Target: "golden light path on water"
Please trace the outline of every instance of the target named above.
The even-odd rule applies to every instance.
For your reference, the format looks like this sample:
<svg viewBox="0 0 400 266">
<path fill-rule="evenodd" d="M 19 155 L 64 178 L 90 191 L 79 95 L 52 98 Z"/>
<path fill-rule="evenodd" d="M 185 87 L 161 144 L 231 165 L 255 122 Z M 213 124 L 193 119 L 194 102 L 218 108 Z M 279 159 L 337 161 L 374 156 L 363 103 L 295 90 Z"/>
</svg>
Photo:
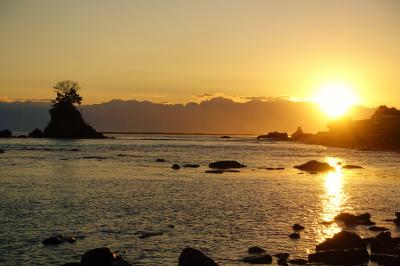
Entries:
<svg viewBox="0 0 400 266">
<path fill-rule="evenodd" d="M 326 160 L 335 170 L 329 172 L 323 176 L 324 180 L 323 181 L 325 192 L 321 197 L 322 203 L 322 210 L 320 219 L 327 222 L 332 221 L 336 215 L 342 211 L 342 207 L 347 199 L 346 193 L 344 192 L 343 188 L 345 180 L 344 175 L 342 171 L 341 162 L 338 158 L 331 157 L 327 157 Z M 336 223 L 327 223 L 320 227 L 318 234 L 318 241 L 320 242 L 342 230 Z"/>
</svg>

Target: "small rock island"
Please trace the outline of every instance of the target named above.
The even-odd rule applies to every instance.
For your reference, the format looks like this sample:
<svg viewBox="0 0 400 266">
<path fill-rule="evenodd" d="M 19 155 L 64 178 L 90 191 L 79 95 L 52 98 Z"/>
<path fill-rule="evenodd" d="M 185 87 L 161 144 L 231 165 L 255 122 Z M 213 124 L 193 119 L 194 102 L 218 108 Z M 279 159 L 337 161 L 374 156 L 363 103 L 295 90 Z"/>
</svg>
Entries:
<svg viewBox="0 0 400 266">
<path fill-rule="evenodd" d="M 47 127 L 45 128 L 42 134 L 39 129 L 35 129 L 30 135 L 32 137 L 59 138 L 74 139 L 86 139 L 105 138 L 103 134 L 98 132 L 84 121 L 80 112 L 76 107 L 76 105 L 80 105 L 83 99 L 78 93 L 80 87 L 78 83 L 70 80 L 66 80 L 57 83 L 53 88 L 57 94 L 56 98 L 53 102 L 52 108 L 49 111 L 51 118 Z"/>
</svg>

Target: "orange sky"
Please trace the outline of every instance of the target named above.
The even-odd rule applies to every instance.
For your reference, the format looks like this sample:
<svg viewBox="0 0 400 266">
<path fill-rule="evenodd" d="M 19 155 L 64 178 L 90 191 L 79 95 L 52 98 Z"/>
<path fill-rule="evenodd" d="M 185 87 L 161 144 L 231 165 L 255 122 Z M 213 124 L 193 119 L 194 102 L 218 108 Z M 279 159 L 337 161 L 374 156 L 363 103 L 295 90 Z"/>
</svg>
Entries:
<svg viewBox="0 0 400 266">
<path fill-rule="evenodd" d="M 81 85 L 85 103 L 95 103 L 107 101 L 114 98 L 148 100 L 159 102 L 187 102 L 196 99 L 196 95 L 205 93 L 247 97 L 256 96 L 287 96 L 299 99 L 312 98 L 323 84 L 338 82 L 348 84 L 367 107 L 382 104 L 400 106 L 398 94 L 400 90 L 400 33 L 400 1 L 353 1 L 287 1 L 222 0 L 176 1 L 153 0 L 137 1 L 102 1 L 2 0 L 0 6 L 0 98 L 15 99 L 45 99 L 53 97 L 52 84 L 65 79 L 77 80 Z"/>
</svg>

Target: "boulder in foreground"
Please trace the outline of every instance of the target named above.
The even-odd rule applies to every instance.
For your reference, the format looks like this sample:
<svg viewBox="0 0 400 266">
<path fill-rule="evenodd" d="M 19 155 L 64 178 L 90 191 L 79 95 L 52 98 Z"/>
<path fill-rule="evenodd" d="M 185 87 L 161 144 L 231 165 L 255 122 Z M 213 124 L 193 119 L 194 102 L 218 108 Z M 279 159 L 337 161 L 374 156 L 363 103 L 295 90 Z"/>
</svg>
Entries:
<svg viewBox="0 0 400 266">
<path fill-rule="evenodd" d="M 316 248 L 317 251 L 338 250 L 349 249 L 365 249 L 366 245 L 362 238 L 356 234 L 346 231 L 342 231 L 336 234 L 331 238 L 326 239 L 325 241 L 317 245 Z"/>
<path fill-rule="evenodd" d="M 209 164 L 210 169 L 211 168 L 218 169 L 224 169 L 237 168 L 241 168 L 246 167 L 246 166 L 236 161 L 232 160 L 225 160 L 223 161 L 217 161 Z"/>
<path fill-rule="evenodd" d="M 184 249 L 183 249 L 179 257 L 178 266 L 218 266 L 218 265 L 215 261 L 198 250 L 193 248 L 188 247 Z"/>
<path fill-rule="evenodd" d="M 357 265 L 365 263 L 369 261 L 369 255 L 366 249 L 351 249 L 347 250 L 332 250 L 320 252 L 315 253 L 308 256 L 308 261 L 311 263 L 320 263 L 330 265 Z"/>
<path fill-rule="evenodd" d="M 294 168 L 308 172 L 324 172 L 336 170 L 333 167 L 327 163 L 321 162 L 319 162 L 315 160 L 312 160 L 304 164 L 296 166 Z"/>
</svg>

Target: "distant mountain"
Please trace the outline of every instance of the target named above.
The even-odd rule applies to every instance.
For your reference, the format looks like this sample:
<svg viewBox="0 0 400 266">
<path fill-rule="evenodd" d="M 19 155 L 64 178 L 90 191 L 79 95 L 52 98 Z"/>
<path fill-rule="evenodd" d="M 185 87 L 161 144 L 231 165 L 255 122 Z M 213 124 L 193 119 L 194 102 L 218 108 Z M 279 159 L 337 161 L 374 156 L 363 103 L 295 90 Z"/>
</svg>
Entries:
<svg viewBox="0 0 400 266">
<path fill-rule="evenodd" d="M 200 103 L 176 104 L 161 104 L 144 101 L 140 102 L 135 100 L 124 101 L 120 100 L 113 100 L 106 103 L 80 106 L 80 109 L 85 119 L 95 128 L 100 131 L 149 132 L 184 133 L 258 134 L 273 131 L 284 131 L 290 133 L 294 132 L 299 125 L 306 131 L 311 132 L 326 130 L 326 126 L 329 121 L 321 112 L 317 105 L 306 102 L 297 102 L 281 99 L 271 99 L 267 101 L 253 100 L 243 103 L 235 102 L 230 99 L 217 97 Z M 16 131 L 29 131 L 36 127 L 43 129 L 49 120 L 48 110 L 51 103 L 19 102 L 12 103 L 0 103 L 0 129 L 7 128 Z M 365 108 L 358 105 L 350 111 L 352 119 L 362 119 L 370 117 L 376 108 Z"/>
</svg>

